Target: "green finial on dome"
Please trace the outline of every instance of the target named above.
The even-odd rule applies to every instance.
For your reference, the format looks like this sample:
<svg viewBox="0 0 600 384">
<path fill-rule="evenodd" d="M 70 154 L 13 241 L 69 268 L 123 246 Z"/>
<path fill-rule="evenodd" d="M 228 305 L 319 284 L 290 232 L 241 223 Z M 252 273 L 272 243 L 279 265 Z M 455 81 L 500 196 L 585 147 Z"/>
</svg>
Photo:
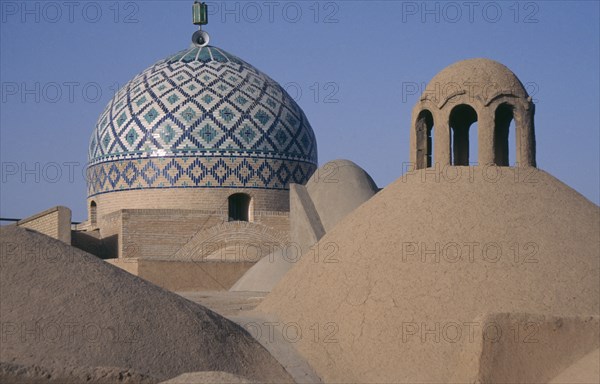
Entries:
<svg viewBox="0 0 600 384">
<path fill-rule="evenodd" d="M 195 1 L 193 5 L 193 24 L 195 25 L 199 25 L 199 26 L 208 24 L 208 7 L 206 3 L 202 3 L 197 1 Z"/>
<path fill-rule="evenodd" d="M 193 19 L 193 24 L 199 26 L 199 30 L 194 33 L 192 37 L 192 41 L 194 45 L 202 47 L 208 45 L 210 38 L 207 32 L 202 31 L 202 25 L 208 24 L 208 7 L 206 3 L 200 2 L 196 0 L 193 5 L 192 9 Z"/>
</svg>

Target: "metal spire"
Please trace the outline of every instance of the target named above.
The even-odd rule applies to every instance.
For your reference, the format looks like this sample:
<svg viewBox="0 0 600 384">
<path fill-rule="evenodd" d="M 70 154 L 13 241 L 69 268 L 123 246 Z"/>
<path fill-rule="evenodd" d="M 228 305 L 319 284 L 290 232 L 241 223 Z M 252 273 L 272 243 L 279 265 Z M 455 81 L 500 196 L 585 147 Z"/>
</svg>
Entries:
<svg viewBox="0 0 600 384">
<path fill-rule="evenodd" d="M 199 29 L 193 34 L 192 38 L 192 42 L 197 46 L 203 47 L 207 45 L 210 41 L 210 37 L 208 33 L 202 30 L 202 25 L 208 24 L 208 7 L 206 3 L 200 2 L 196 0 L 193 5 L 192 9 L 193 19 L 193 24 L 199 26 Z"/>
</svg>

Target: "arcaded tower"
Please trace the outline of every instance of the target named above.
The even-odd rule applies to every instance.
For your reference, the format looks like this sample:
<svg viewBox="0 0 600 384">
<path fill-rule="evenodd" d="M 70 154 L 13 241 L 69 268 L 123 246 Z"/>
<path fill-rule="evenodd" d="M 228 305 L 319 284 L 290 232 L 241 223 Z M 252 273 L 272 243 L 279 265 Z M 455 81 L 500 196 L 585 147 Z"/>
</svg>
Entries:
<svg viewBox="0 0 600 384">
<path fill-rule="evenodd" d="M 523 85 L 513 72 L 504 65 L 492 60 L 479 58 L 461 61 L 446 68 L 436 75 L 428 84 L 420 99 L 414 107 L 412 116 L 410 161 L 418 169 L 435 166 L 480 164 L 485 165 L 509 166 L 509 151 L 515 151 L 517 165 L 522 166 L 536 166 L 535 151 L 534 118 L 535 106 Z M 476 121 L 478 126 L 478 158 L 473 158 L 469 152 L 469 129 Z M 513 118 L 515 122 L 516 148 L 509 148 L 509 128 Z"/>
</svg>

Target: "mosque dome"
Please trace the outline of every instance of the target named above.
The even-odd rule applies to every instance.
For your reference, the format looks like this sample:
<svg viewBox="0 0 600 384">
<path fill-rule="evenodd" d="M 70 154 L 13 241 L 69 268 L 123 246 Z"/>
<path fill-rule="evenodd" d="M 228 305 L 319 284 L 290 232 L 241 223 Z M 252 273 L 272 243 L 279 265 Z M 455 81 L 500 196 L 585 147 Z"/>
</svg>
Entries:
<svg viewBox="0 0 600 384">
<path fill-rule="evenodd" d="M 88 193 L 90 197 L 116 191 L 180 188 L 235 188 L 287 190 L 289 183 L 305 183 L 317 167 L 317 146 L 313 131 L 303 111 L 286 91 L 276 82 L 253 66 L 217 47 L 193 45 L 189 48 L 163 59 L 142 72 L 121 88 L 102 113 L 92 134 L 89 146 Z"/>
</svg>

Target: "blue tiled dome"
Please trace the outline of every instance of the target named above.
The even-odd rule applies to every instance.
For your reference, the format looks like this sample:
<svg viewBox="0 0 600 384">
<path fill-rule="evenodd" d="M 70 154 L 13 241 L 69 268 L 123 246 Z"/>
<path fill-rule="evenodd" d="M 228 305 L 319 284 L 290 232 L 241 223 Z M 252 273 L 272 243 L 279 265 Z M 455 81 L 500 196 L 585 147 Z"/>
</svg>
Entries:
<svg viewBox="0 0 600 384">
<path fill-rule="evenodd" d="M 317 167 L 317 147 L 314 133 L 302 110 L 279 84 L 249 64 L 219 48 L 193 46 L 188 49 L 160 61 L 144 71 L 119 90 L 100 117 L 91 137 L 89 148 L 88 191 L 90 196 L 113 191 L 150 188 L 181 188 L 208 187 L 286 189 L 290 183 L 305 183 Z"/>
</svg>

